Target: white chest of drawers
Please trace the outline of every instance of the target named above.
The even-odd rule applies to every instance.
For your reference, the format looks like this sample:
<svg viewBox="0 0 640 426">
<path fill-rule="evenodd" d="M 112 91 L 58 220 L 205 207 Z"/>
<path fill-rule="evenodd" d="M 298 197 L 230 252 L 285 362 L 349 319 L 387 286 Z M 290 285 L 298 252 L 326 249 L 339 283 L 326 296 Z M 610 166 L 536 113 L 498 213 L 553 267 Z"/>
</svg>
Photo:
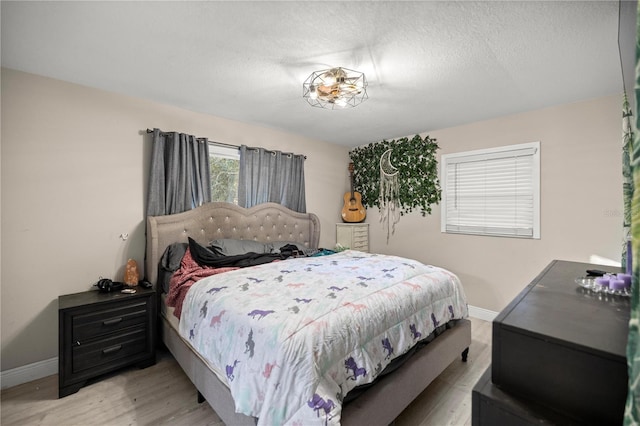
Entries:
<svg viewBox="0 0 640 426">
<path fill-rule="evenodd" d="M 369 223 L 336 223 L 336 242 L 344 247 L 359 251 L 368 252 L 369 250 Z"/>
</svg>

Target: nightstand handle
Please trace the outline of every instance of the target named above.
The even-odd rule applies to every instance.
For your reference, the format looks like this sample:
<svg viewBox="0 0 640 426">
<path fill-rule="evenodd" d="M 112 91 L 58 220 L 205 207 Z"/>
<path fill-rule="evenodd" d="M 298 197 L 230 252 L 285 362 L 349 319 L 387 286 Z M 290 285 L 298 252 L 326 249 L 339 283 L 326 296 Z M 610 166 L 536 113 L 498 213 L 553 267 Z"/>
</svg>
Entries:
<svg viewBox="0 0 640 426">
<path fill-rule="evenodd" d="M 117 318 L 103 321 L 103 325 L 107 326 L 116 324 L 122 321 L 122 320 L 121 316 L 120 318 Z"/>
<path fill-rule="evenodd" d="M 112 347 L 104 349 L 102 352 L 104 355 L 119 351 L 122 347 L 122 345 L 117 345 Z"/>
</svg>

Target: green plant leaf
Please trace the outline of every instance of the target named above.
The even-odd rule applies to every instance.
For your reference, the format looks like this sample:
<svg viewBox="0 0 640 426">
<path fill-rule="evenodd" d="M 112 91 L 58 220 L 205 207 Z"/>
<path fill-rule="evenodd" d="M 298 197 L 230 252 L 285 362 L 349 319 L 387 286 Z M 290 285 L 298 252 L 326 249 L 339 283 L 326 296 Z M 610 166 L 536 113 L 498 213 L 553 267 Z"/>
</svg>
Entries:
<svg viewBox="0 0 640 426">
<path fill-rule="evenodd" d="M 438 204 L 441 199 L 441 190 L 439 185 L 436 152 L 439 148 L 435 139 L 417 135 L 412 138 L 403 138 L 389 141 L 385 140 L 360 147 L 354 148 L 349 154 L 351 160 L 354 164 L 353 178 L 354 182 L 354 190 L 360 192 L 362 199 L 362 204 L 366 207 L 380 207 L 380 159 L 385 150 L 392 149 L 390 160 L 392 165 L 397 169 L 400 186 L 399 203 L 401 207 L 400 214 L 411 213 L 414 209 L 420 211 L 422 215 L 431 214 L 431 204 Z"/>
</svg>

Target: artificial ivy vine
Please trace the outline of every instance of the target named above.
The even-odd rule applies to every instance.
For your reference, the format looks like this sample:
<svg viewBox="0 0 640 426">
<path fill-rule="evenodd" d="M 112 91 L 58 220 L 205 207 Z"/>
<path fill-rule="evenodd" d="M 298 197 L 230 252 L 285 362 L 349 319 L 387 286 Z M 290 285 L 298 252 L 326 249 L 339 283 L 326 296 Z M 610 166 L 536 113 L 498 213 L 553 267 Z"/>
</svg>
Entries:
<svg viewBox="0 0 640 426">
<path fill-rule="evenodd" d="M 404 138 L 389 141 L 385 140 L 356 148 L 349 152 L 350 159 L 354 164 L 353 180 L 354 184 L 354 190 L 360 192 L 362 199 L 362 204 L 366 207 L 380 207 L 380 158 L 385 151 L 392 149 L 390 160 L 392 165 L 398 170 L 400 215 L 420 209 L 422 216 L 432 213 L 431 205 L 439 202 L 441 198 L 441 191 L 438 178 L 436 152 L 439 147 L 433 138 L 416 135 L 412 139 Z"/>
</svg>

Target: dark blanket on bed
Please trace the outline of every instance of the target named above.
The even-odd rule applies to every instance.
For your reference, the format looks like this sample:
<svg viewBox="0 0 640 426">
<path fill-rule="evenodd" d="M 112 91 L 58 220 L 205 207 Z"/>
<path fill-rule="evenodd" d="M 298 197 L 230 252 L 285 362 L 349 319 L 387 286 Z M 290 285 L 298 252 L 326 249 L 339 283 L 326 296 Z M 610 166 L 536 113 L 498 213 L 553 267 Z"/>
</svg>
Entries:
<svg viewBox="0 0 640 426">
<path fill-rule="evenodd" d="M 174 315 L 180 319 L 184 299 L 191 286 L 201 279 L 209 276 L 226 272 L 240 268 L 258 265 L 284 259 L 288 257 L 287 251 L 283 254 L 246 253 L 241 255 L 229 256 L 222 255 L 211 249 L 202 246 L 189 237 L 189 245 L 184 244 L 172 246 L 166 250 L 161 263 L 161 269 L 173 270 L 170 277 L 166 300 L 167 306 L 174 307 Z M 296 250 L 296 246 L 290 245 Z M 176 265 L 179 257 L 179 265 Z"/>
<path fill-rule="evenodd" d="M 202 267 L 243 267 L 254 266 L 271 262 L 275 260 L 282 260 L 288 258 L 285 248 L 289 246 L 282 247 L 280 254 L 266 253 L 255 253 L 251 252 L 239 255 L 227 256 L 217 253 L 213 250 L 202 246 L 189 237 L 189 249 L 194 260 Z"/>
</svg>

